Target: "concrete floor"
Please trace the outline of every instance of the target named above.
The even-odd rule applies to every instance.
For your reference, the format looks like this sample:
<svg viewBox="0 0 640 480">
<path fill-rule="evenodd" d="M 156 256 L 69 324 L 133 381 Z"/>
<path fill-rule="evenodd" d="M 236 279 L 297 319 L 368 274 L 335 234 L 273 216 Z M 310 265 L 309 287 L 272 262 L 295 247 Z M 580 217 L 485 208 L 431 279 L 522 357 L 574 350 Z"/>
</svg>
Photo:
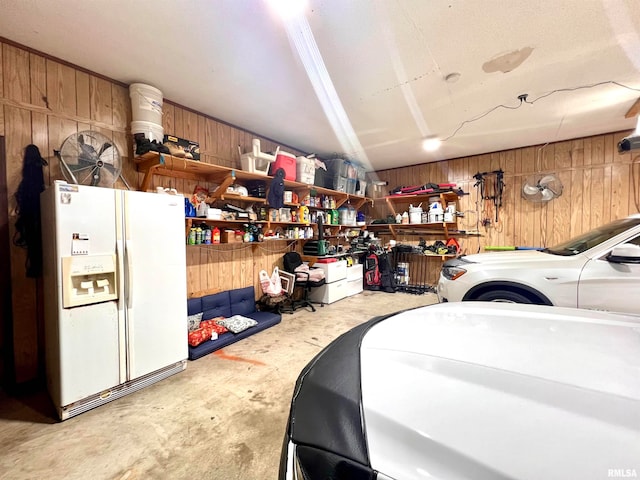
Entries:
<svg viewBox="0 0 640 480">
<path fill-rule="evenodd" d="M 312 357 L 339 335 L 374 316 L 438 302 L 435 295 L 365 292 L 319 309 L 314 313 L 303 310 L 283 315 L 282 323 L 198 360 L 189 362 L 185 371 L 144 389 L 63 422 L 59 422 L 45 392 L 11 397 L 0 391 L 0 479 L 112 479 L 117 480 L 172 479 L 268 480 L 277 478 L 280 450 L 294 385 L 300 371 Z"/>
</svg>

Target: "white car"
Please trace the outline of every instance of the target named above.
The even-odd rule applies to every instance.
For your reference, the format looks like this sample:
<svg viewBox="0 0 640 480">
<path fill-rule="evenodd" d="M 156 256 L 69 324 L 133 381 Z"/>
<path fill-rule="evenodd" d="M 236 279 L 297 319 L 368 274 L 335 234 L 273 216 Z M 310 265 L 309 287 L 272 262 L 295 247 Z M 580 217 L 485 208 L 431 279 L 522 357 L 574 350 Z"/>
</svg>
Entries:
<svg viewBox="0 0 640 480">
<path fill-rule="evenodd" d="M 281 458 L 279 480 L 305 480 L 532 479 L 596 479 L 640 476 L 640 316 L 544 306 L 467 302 L 433 305 L 374 319 L 357 327 L 332 342 L 305 367 L 296 382 Z"/>
<path fill-rule="evenodd" d="M 640 213 L 617 220 L 553 247 L 539 251 L 523 250 L 468 255 L 446 261 L 441 270 L 437 291 L 440 302 L 451 302 L 475 300 L 539 304 L 621 312 L 640 313 Z"/>
</svg>

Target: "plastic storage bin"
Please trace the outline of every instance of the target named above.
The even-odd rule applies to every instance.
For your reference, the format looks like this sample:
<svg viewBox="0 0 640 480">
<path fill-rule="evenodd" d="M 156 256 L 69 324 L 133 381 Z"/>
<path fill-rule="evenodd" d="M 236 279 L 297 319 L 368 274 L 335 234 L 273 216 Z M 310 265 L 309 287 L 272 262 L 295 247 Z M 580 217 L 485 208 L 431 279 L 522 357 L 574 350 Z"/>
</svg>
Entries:
<svg viewBox="0 0 640 480">
<path fill-rule="evenodd" d="M 331 189 L 333 189 L 333 178 L 331 174 L 326 170 L 322 168 L 318 168 L 315 170 L 314 185 L 316 186 Z"/>
<path fill-rule="evenodd" d="M 301 156 L 296 158 L 297 167 L 296 180 L 299 182 L 309 184 L 314 184 L 315 176 L 315 160 Z"/>
<path fill-rule="evenodd" d="M 357 179 L 349 178 L 338 175 L 334 176 L 331 188 L 334 190 L 346 193 L 355 194 Z"/>
<path fill-rule="evenodd" d="M 274 176 L 276 171 L 280 168 L 284 169 L 285 173 L 285 180 L 296 181 L 296 158 L 294 155 L 287 152 L 279 151 L 276 157 L 275 161 L 272 165 L 270 171 L 270 175 Z"/>
</svg>

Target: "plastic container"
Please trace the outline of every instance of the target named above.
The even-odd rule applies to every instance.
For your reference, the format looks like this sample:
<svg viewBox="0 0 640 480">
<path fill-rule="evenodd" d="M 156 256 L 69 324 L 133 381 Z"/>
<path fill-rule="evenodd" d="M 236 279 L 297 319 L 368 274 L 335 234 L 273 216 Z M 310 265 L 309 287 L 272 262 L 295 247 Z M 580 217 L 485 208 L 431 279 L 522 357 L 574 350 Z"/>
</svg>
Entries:
<svg viewBox="0 0 640 480">
<path fill-rule="evenodd" d="M 294 155 L 287 152 L 279 151 L 276 157 L 275 161 L 271 166 L 270 172 L 271 176 L 274 176 L 276 171 L 280 168 L 284 169 L 285 173 L 285 180 L 296 181 L 296 158 Z"/>
<path fill-rule="evenodd" d="M 163 95 L 160 90 L 152 86 L 140 83 L 132 83 L 129 87 L 132 109 L 132 120 L 136 122 L 141 121 L 152 123 L 158 125 L 162 125 L 162 117 Z"/>
<path fill-rule="evenodd" d="M 444 211 L 440 202 L 435 202 L 431 204 L 429 211 L 429 223 L 440 223 L 444 221 Z"/>
<path fill-rule="evenodd" d="M 360 179 L 359 178 L 356 182 L 355 193 L 357 195 L 366 196 L 367 181 Z"/>
<path fill-rule="evenodd" d="M 315 159 L 310 159 L 302 156 L 296 157 L 297 168 L 296 177 L 296 181 L 303 183 L 309 184 L 313 184 L 315 179 Z"/>
<path fill-rule="evenodd" d="M 420 206 L 416 207 L 413 207 L 413 205 L 410 205 L 409 210 L 409 223 L 414 224 L 418 224 L 422 223 L 422 214 L 423 210 Z"/>
<path fill-rule="evenodd" d="M 365 173 L 363 168 L 359 166 L 354 163 L 344 159 L 337 158 L 335 159 L 331 159 L 326 162 L 328 169 L 333 175 L 337 175 L 348 178 L 355 179 L 359 178 L 361 174 L 363 178 Z"/>
<path fill-rule="evenodd" d="M 137 133 L 143 133 L 146 139 L 151 140 L 149 141 L 155 140 L 160 143 L 164 142 L 163 141 L 164 135 L 164 131 L 162 125 L 146 121 L 131 121 L 131 131 L 133 136 Z"/>
<path fill-rule="evenodd" d="M 397 265 L 396 276 L 397 274 L 397 283 L 403 285 L 409 285 L 409 263 L 403 262 L 399 262 Z"/>
<path fill-rule="evenodd" d="M 339 210 L 340 224 L 348 226 L 356 226 L 356 218 L 357 214 L 356 210 L 352 207 L 341 207 Z"/>
<path fill-rule="evenodd" d="M 326 170 L 322 168 L 317 168 L 315 171 L 314 181 L 314 185 L 321 187 L 332 189 L 333 187 L 333 175 Z"/>
</svg>

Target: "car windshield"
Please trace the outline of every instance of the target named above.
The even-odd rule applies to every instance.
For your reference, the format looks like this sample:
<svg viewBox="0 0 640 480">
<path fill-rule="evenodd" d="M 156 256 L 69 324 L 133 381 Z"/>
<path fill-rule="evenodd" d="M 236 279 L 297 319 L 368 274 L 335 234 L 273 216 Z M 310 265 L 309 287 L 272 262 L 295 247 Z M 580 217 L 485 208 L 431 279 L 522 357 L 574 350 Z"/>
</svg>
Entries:
<svg viewBox="0 0 640 480">
<path fill-rule="evenodd" d="M 565 242 L 544 250 L 544 252 L 556 255 L 570 256 L 579 254 L 596 246 L 610 239 L 627 230 L 640 224 L 640 217 L 627 218 L 620 219 L 603 226 L 597 228 Z"/>
</svg>

